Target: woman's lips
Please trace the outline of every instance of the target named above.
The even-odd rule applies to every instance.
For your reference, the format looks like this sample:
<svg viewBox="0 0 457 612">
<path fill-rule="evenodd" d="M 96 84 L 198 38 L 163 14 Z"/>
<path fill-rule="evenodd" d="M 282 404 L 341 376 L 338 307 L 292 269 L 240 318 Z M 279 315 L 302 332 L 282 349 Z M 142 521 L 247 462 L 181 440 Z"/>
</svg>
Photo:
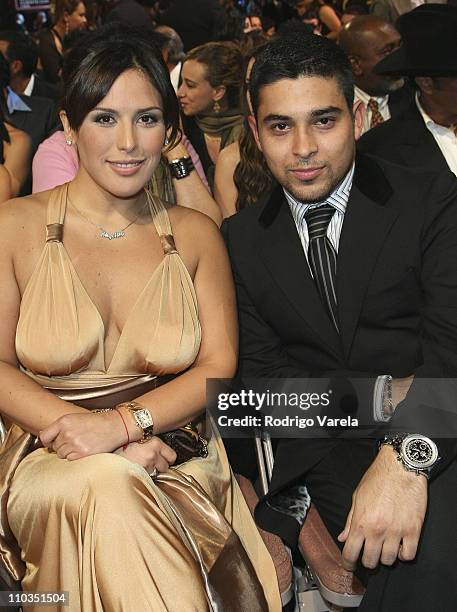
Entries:
<svg viewBox="0 0 457 612">
<path fill-rule="evenodd" d="M 130 176 L 137 173 L 144 163 L 145 160 L 136 160 L 132 161 L 108 161 L 108 163 L 113 170 L 118 174 L 122 176 Z"/>
<path fill-rule="evenodd" d="M 296 168 L 289 171 L 297 178 L 302 181 L 307 181 L 312 180 L 315 178 L 323 171 L 324 167 L 316 167 L 312 168 Z"/>
</svg>

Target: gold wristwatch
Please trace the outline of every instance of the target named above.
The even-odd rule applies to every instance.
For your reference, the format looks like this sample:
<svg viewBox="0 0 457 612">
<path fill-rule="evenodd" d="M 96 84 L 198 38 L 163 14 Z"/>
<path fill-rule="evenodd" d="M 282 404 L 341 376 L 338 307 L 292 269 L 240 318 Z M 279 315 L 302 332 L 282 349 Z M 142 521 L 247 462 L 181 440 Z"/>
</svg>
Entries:
<svg viewBox="0 0 457 612">
<path fill-rule="evenodd" d="M 140 443 L 144 443 L 151 439 L 154 435 L 154 422 L 149 410 L 147 408 L 136 402 L 132 401 L 133 402 L 126 402 L 118 405 L 117 408 L 123 407 L 127 408 L 132 414 L 134 418 L 136 426 L 140 429 L 143 437 L 136 442 Z"/>
</svg>

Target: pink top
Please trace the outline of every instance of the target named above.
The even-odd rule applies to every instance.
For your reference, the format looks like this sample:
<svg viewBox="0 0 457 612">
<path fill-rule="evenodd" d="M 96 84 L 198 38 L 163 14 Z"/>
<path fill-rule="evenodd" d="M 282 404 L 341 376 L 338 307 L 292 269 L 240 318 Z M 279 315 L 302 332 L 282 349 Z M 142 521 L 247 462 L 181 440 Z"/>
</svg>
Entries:
<svg viewBox="0 0 457 612">
<path fill-rule="evenodd" d="M 32 193 L 41 192 L 63 184 L 73 179 L 78 171 L 79 163 L 76 147 L 67 145 L 63 131 L 58 131 L 41 143 L 33 159 L 32 166 L 33 182 Z M 182 141 L 192 159 L 196 170 L 205 186 L 209 192 L 209 188 L 203 168 L 198 155 L 188 139 L 183 134 Z"/>
</svg>

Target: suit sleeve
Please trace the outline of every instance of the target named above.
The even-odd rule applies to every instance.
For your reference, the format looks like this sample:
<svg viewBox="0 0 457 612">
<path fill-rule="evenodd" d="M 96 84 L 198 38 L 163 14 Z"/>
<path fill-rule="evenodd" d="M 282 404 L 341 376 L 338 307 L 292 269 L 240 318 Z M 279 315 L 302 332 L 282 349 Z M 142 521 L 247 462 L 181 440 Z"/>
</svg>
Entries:
<svg viewBox="0 0 457 612">
<path fill-rule="evenodd" d="M 457 455 L 457 228 L 457 180 L 450 172 L 441 174 L 434 182 L 427 196 L 428 207 L 423 226 L 422 249 L 421 284 L 423 292 L 423 302 L 421 327 L 422 363 L 415 372 L 415 379 L 405 400 L 399 404 L 389 425 L 390 431 L 406 431 L 427 435 L 437 442 L 441 460 L 433 471 L 433 477 L 443 470 Z"/>
</svg>

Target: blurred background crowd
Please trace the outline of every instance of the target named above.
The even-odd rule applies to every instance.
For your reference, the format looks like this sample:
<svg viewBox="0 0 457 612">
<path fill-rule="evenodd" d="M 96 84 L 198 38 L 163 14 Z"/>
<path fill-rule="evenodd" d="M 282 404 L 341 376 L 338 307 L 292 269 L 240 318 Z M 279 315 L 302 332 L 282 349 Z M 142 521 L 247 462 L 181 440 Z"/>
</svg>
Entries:
<svg viewBox="0 0 457 612">
<path fill-rule="evenodd" d="M 249 130 L 250 103 L 246 95 L 250 61 L 260 47 L 272 37 L 291 32 L 313 33 L 334 40 L 349 56 L 354 73 L 356 98 L 366 106 L 364 132 L 375 130 L 359 142 L 365 151 L 390 157 L 400 163 L 446 167 L 457 173 L 457 103 L 457 16 L 456 2 L 425 4 L 417 0 L 232 0 L 37 0 L 0 0 L 0 200 L 50 188 L 73 178 L 78 168 L 77 148 L 65 141 L 58 114 L 60 101 L 65 91 L 65 55 L 85 33 L 111 21 L 147 28 L 162 53 L 181 106 L 183 139 L 175 149 L 165 151 L 161 174 L 154 178 L 156 191 L 165 198 L 201 210 L 218 222 L 256 199 L 257 195 L 272 186 L 271 176 Z M 401 155 L 397 140 L 412 121 L 424 149 L 423 157 L 413 137 L 414 154 Z M 378 63 L 401 46 L 402 40 L 406 55 L 418 56 L 379 70 Z M 181 173 L 176 165 L 169 170 L 172 160 L 181 160 Z"/>
</svg>

